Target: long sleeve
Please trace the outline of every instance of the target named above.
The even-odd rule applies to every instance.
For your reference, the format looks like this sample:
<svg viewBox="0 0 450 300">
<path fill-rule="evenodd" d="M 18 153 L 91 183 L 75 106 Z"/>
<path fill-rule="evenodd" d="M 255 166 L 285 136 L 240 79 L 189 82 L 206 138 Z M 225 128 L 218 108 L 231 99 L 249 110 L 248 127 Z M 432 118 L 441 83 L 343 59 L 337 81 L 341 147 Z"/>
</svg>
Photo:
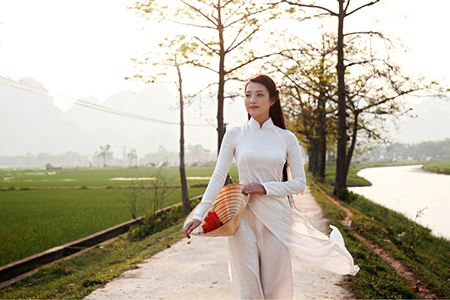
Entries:
<svg viewBox="0 0 450 300">
<path fill-rule="evenodd" d="M 284 182 L 280 181 L 271 181 L 262 183 L 265 189 L 268 196 L 286 196 L 299 193 L 304 191 L 306 187 L 306 181 L 303 163 L 302 161 L 300 148 L 298 142 L 296 138 L 293 134 L 289 132 L 289 138 L 287 142 L 287 160 L 291 171 L 292 179 Z"/>
<path fill-rule="evenodd" d="M 235 137 L 237 132 L 235 128 L 227 131 L 222 142 L 217 161 L 215 169 L 201 201 L 198 205 L 194 214 L 193 219 L 196 219 L 203 222 L 203 217 L 217 197 L 226 180 L 226 177 L 230 168 L 235 151 Z"/>
</svg>

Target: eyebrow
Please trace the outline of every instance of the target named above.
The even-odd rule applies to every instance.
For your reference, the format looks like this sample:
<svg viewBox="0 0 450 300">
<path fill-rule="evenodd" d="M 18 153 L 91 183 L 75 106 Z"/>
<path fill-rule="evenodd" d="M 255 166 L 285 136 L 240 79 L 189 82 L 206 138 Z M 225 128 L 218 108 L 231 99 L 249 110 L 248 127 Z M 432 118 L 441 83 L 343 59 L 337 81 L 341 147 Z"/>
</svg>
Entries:
<svg viewBox="0 0 450 300">
<path fill-rule="evenodd" d="M 254 91 L 257 92 L 265 92 L 262 90 L 256 90 L 258 91 Z M 249 92 L 251 92 L 247 90 L 246 93 Z"/>
</svg>

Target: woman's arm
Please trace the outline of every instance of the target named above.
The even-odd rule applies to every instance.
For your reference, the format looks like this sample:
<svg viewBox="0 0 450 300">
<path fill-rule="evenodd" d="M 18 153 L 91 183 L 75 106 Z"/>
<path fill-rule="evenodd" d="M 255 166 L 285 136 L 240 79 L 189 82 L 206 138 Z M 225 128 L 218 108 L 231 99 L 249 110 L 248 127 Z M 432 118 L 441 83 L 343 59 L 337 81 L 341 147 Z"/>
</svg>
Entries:
<svg viewBox="0 0 450 300">
<path fill-rule="evenodd" d="M 202 221 L 205 214 L 217 197 L 226 180 L 226 177 L 230 168 L 235 151 L 235 139 L 238 133 L 237 128 L 227 131 L 223 139 L 215 169 L 207 187 L 201 201 L 198 205 L 194 214 L 193 219 L 197 220 Z"/>
<path fill-rule="evenodd" d="M 286 196 L 303 192 L 306 187 L 306 181 L 303 163 L 302 161 L 300 148 L 297 139 L 294 134 L 289 132 L 289 138 L 287 142 L 287 161 L 288 161 L 292 178 L 291 180 L 283 182 L 279 181 L 275 181 L 262 183 L 267 195 L 278 196 Z"/>
</svg>

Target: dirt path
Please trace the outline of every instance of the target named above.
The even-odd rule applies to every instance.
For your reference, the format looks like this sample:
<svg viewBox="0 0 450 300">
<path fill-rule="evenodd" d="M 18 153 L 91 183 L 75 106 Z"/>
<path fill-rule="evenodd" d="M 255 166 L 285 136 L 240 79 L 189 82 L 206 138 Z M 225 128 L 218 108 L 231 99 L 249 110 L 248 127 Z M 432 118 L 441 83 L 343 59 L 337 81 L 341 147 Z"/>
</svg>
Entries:
<svg viewBox="0 0 450 300">
<path fill-rule="evenodd" d="M 228 257 L 227 238 L 215 238 L 193 237 L 189 244 L 187 239 L 183 239 L 169 248 L 157 254 L 140 264 L 135 268 L 124 273 L 117 278 L 95 291 L 85 298 L 89 300 L 100 299 L 233 299 L 232 289 L 228 271 Z M 294 255 L 292 261 L 294 281 L 294 299 L 352 299 L 352 294 L 341 286 L 344 276 L 333 274 L 303 261 Z M 308 218 L 313 225 L 323 232 L 328 233 L 328 220 L 323 218 L 321 209 L 311 194 L 308 188 L 304 194 L 294 196 L 296 205 Z"/>
</svg>

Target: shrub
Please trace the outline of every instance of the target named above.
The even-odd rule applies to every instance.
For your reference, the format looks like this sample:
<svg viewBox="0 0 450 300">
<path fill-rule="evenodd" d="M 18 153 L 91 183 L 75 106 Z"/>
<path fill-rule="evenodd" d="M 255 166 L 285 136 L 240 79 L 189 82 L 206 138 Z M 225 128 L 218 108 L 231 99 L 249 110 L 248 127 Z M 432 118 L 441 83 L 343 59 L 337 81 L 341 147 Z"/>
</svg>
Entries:
<svg viewBox="0 0 450 300">
<path fill-rule="evenodd" d="M 183 216 L 183 208 L 181 204 L 174 207 L 168 211 L 158 216 L 159 215 L 149 213 L 145 216 L 145 220 L 143 225 L 136 225 L 131 227 L 129 231 L 131 239 L 141 239 L 154 234 L 172 226 L 178 223 Z"/>
<path fill-rule="evenodd" d="M 337 197 L 341 200 L 345 202 L 350 203 L 354 201 L 358 198 L 358 195 L 350 191 L 346 188 L 345 189 L 341 189 L 337 194 Z"/>
</svg>

